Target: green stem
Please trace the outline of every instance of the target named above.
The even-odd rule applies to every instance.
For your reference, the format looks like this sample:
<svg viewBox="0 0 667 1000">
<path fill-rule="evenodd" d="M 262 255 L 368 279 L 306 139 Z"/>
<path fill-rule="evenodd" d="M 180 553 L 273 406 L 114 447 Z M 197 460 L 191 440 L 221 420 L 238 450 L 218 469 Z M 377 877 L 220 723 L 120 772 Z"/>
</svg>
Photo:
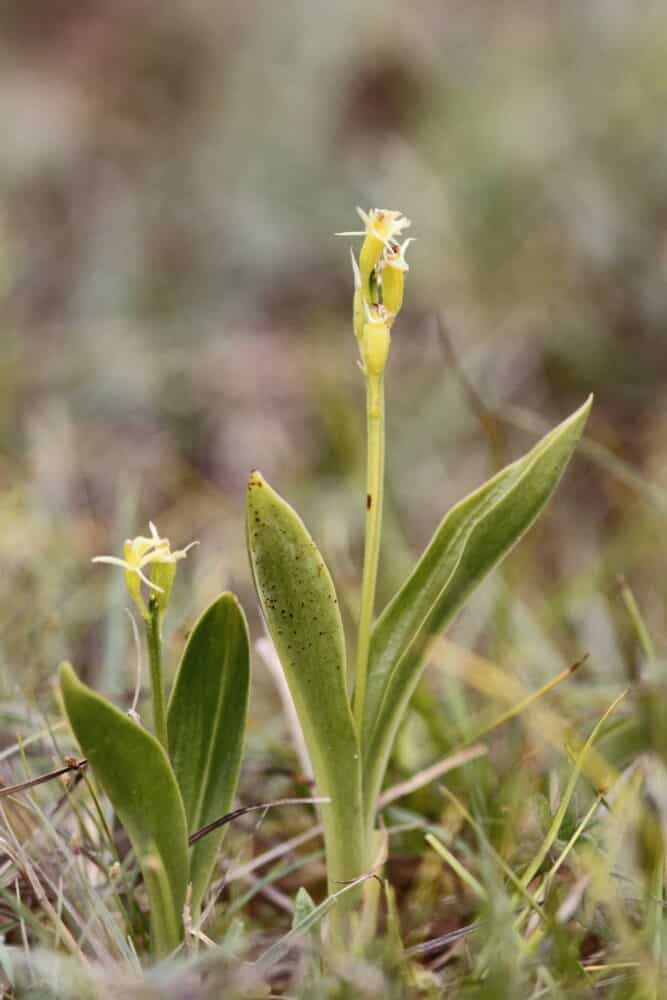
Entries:
<svg viewBox="0 0 667 1000">
<path fill-rule="evenodd" d="M 327 862 L 328 892 L 331 896 L 338 892 L 343 885 L 357 878 L 365 872 L 367 865 L 367 854 L 364 836 L 360 769 L 355 773 L 354 766 L 350 764 L 344 790 L 339 782 L 337 787 L 327 788 L 326 794 L 332 799 L 331 804 L 322 807 L 322 814 Z M 347 893 L 338 900 L 328 916 L 328 936 L 332 947 L 339 951 L 349 949 L 353 942 L 351 915 L 362 898 L 363 888 L 359 887 Z"/>
<path fill-rule="evenodd" d="M 384 386 L 383 375 L 368 374 L 366 379 L 367 399 L 367 479 L 365 545 L 356 664 L 356 679 L 354 695 L 354 714 L 358 732 L 361 732 L 367 683 L 368 664 L 380 548 L 383 496 L 385 441 L 384 410 Z"/>
<path fill-rule="evenodd" d="M 157 738 L 164 748 L 168 751 L 168 747 L 165 704 L 162 673 L 161 611 L 156 601 L 151 599 L 149 603 L 149 617 L 145 622 L 148 653 L 151 679 L 153 712 L 155 733 Z"/>
</svg>

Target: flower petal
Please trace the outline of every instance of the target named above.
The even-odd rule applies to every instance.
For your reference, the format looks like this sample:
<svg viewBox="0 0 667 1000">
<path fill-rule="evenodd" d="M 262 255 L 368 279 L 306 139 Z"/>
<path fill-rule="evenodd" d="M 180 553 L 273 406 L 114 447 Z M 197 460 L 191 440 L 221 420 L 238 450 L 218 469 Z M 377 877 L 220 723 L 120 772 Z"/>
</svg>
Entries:
<svg viewBox="0 0 667 1000">
<path fill-rule="evenodd" d="M 357 215 L 358 214 L 362 220 L 365 226 L 367 231 L 370 225 L 372 216 L 375 211 L 374 209 L 367 213 L 362 209 L 358 206 L 356 206 Z"/>
<path fill-rule="evenodd" d="M 154 546 L 147 552 L 134 564 L 138 569 L 157 561 L 171 561 L 169 557 L 170 553 L 168 543 L 162 541 L 159 546 Z"/>
<path fill-rule="evenodd" d="M 129 570 L 134 573 L 151 589 L 156 592 L 163 593 L 163 588 L 153 583 L 149 578 L 144 575 L 138 567 L 133 567 Z"/>
<path fill-rule="evenodd" d="M 352 248 L 350 248 L 350 253 L 354 277 L 354 284 L 355 290 L 361 288 L 361 275 L 358 263 L 356 259 Z"/>
<path fill-rule="evenodd" d="M 126 560 L 112 556 L 103 556 L 95 556 L 91 561 L 94 563 L 104 563 L 119 566 L 127 570 L 134 570 L 134 566 Z"/>
</svg>

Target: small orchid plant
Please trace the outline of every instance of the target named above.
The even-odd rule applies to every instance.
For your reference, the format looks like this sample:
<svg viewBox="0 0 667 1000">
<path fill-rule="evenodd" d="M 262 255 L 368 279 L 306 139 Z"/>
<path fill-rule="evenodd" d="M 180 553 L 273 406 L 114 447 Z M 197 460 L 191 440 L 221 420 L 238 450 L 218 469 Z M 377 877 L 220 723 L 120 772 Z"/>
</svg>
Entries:
<svg viewBox="0 0 667 1000">
<path fill-rule="evenodd" d="M 162 664 L 162 622 L 169 605 L 177 565 L 197 542 L 172 552 L 169 540 L 160 536 L 154 524 L 150 522 L 150 537 L 140 536 L 125 542 L 123 557 L 98 556 L 92 561 L 122 567 L 128 591 L 142 619 L 150 668 L 154 735 L 142 725 L 134 709 L 125 714 L 78 680 L 69 663 L 61 665 L 60 684 L 66 713 L 83 753 L 125 827 L 139 861 L 150 900 L 152 943 L 156 955 L 168 954 L 181 944 L 184 933 L 184 916 L 196 923 L 224 832 L 215 822 L 230 811 L 236 791 L 241 761 L 249 685 L 249 646 L 246 619 L 234 594 L 222 593 L 203 613 L 186 641 L 168 703 L 165 698 Z"/>
<path fill-rule="evenodd" d="M 314 540 L 295 511 L 255 470 L 248 481 L 246 526 L 249 559 L 258 600 L 294 702 L 320 796 L 330 898 L 328 938 L 333 947 L 344 947 L 374 924 L 369 892 L 361 909 L 359 891 L 340 892 L 380 868 L 386 853 L 386 841 L 376 826 L 378 802 L 396 734 L 422 672 L 432 642 L 448 626 L 475 589 L 532 525 L 555 489 L 582 432 L 591 404 L 591 399 L 526 453 L 449 510 L 409 576 L 377 617 L 375 599 L 381 544 L 385 448 L 385 379 L 394 325 L 402 307 L 410 239 L 398 240 L 411 223 L 397 210 L 358 211 L 365 228 L 338 235 L 363 237 L 358 259 L 351 250 L 354 281 L 352 324 L 366 388 L 367 482 L 361 505 L 365 511 L 365 547 L 352 686 L 349 682 L 344 632 L 334 583 Z M 60 670 L 63 699 L 74 734 L 126 828 L 140 862 L 151 901 L 153 935 L 158 953 L 175 948 L 183 936 L 183 909 L 189 884 L 192 909 L 199 912 L 220 843 L 220 832 L 193 843 L 196 831 L 230 809 L 238 778 L 249 681 L 248 637 L 245 617 L 234 595 L 222 594 L 203 614 L 186 644 L 168 704 L 164 703 L 161 658 L 161 621 L 169 602 L 176 566 L 195 542 L 175 552 L 151 523 L 149 536 L 126 541 L 123 559 L 105 555 L 96 559 L 123 567 L 128 590 L 143 620 L 150 663 L 155 736 L 80 682 L 67 664 Z"/>
</svg>

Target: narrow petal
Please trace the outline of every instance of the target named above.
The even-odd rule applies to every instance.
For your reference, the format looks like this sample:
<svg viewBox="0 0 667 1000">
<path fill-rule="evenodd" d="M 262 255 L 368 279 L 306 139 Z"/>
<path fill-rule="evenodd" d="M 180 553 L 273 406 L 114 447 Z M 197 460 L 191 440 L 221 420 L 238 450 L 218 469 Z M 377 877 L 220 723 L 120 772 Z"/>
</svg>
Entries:
<svg viewBox="0 0 667 1000">
<path fill-rule="evenodd" d="M 134 564 L 138 564 L 145 555 L 153 550 L 157 543 L 153 538 L 148 538 L 144 536 L 139 536 L 125 543 L 124 550 L 127 559 Z"/>
<path fill-rule="evenodd" d="M 154 553 L 150 561 L 152 562 L 169 563 L 173 563 L 181 560 L 185 558 L 188 552 L 192 547 L 200 544 L 199 541 L 193 541 L 187 545 L 184 549 L 171 552 L 158 552 Z"/>
<path fill-rule="evenodd" d="M 140 558 L 135 564 L 136 568 L 140 569 L 156 561 L 169 561 L 170 551 L 167 543 L 163 541 L 159 546 L 153 547 Z"/>
<path fill-rule="evenodd" d="M 152 582 L 149 578 L 144 575 L 138 567 L 131 567 L 130 571 L 137 575 L 149 588 L 157 592 L 162 593 L 164 592 L 162 588 Z"/>
<path fill-rule="evenodd" d="M 94 563 L 104 563 L 119 566 L 127 570 L 134 570 L 134 566 L 126 560 L 112 556 L 98 556 L 90 560 Z"/>
<path fill-rule="evenodd" d="M 352 248 L 350 248 L 350 253 L 354 277 L 354 285 L 355 289 L 359 289 L 361 286 L 361 275 L 358 263 L 356 259 Z"/>
<path fill-rule="evenodd" d="M 176 560 L 179 560 L 185 558 L 189 550 L 195 546 L 200 544 L 198 540 L 196 540 L 186 545 L 182 550 L 178 550 L 174 551 L 173 555 Z"/>
</svg>

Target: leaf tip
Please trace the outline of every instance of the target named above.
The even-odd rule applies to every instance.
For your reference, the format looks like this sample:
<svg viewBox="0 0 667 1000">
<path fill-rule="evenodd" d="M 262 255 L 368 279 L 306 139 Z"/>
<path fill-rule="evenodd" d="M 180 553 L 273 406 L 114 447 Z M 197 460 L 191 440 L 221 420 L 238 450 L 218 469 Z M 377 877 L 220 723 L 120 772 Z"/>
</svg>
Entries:
<svg viewBox="0 0 667 1000">
<path fill-rule="evenodd" d="M 61 692 L 75 684 L 78 683 L 78 679 L 74 670 L 70 662 L 65 660 L 60 663 L 58 670 L 58 678 Z"/>
<path fill-rule="evenodd" d="M 254 468 L 249 475 L 248 484 L 248 489 L 249 491 L 255 488 L 261 488 L 265 485 L 265 481 L 260 471 Z"/>
<path fill-rule="evenodd" d="M 230 591 L 225 591 L 221 596 L 223 603 L 229 604 L 236 610 L 243 612 L 243 607 L 239 598 L 235 593 Z"/>
<path fill-rule="evenodd" d="M 555 433 L 567 430 L 575 430 L 578 438 L 582 433 L 590 413 L 594 400 L 594 396 L 591 392 L 582 405 L 579 407 L 555 429 Z"/>
<path fill-rule="evenodd" d="M 594 394 L 590 393 L 582 405 L 573 415 L 574 419 L 581 424 L 582 431 L 586 423 L 594 402 Z"/>
</svg>

